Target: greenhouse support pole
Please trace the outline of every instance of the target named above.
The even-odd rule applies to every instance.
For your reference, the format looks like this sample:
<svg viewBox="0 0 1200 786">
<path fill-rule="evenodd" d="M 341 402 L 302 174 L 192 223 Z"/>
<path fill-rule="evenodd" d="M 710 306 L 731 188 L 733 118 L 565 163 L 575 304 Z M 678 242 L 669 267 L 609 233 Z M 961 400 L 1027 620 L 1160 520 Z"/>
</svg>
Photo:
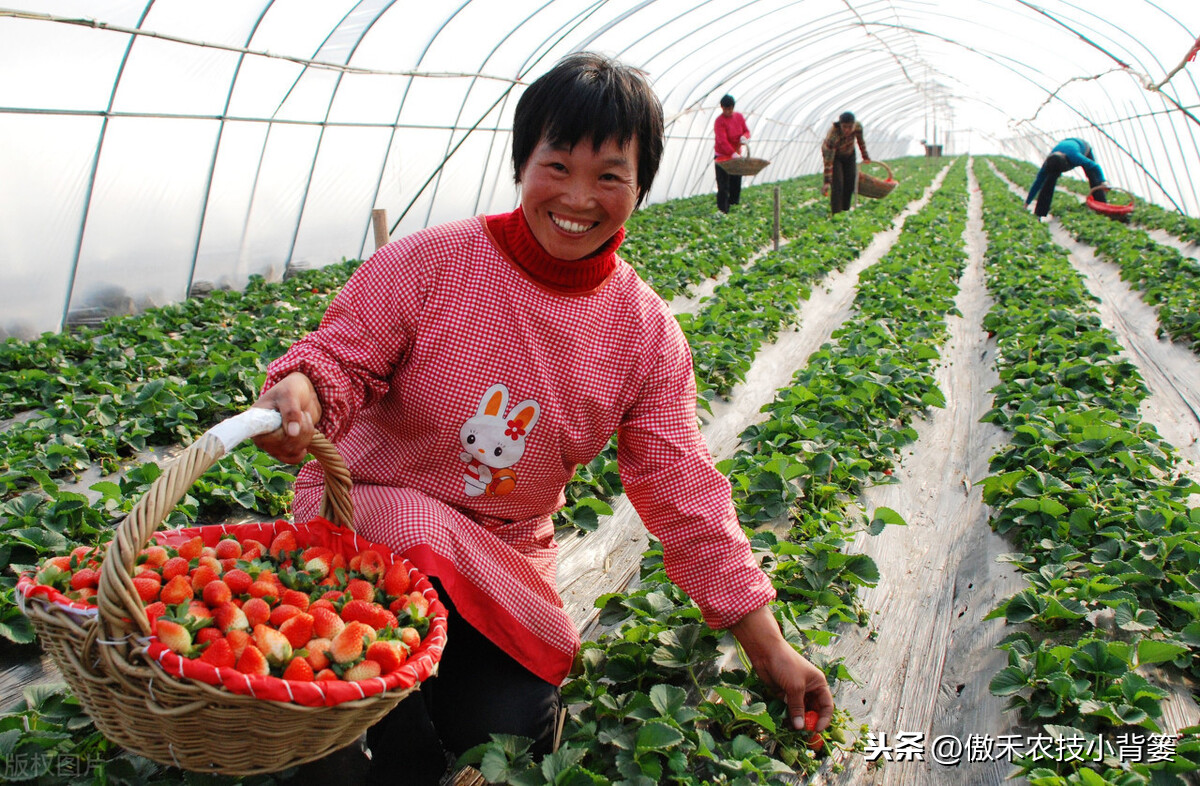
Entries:
<svg viewBox="0 0 1200 786">
<path fill-rule="evenodd" d="M 387 220 L 387 211 L 384 209 L 372 209 L 371 217 L 374 233 L 375 249 L 377 250 L 389 242 L 389 234 Z"/>
<path fill-rule="evenodd" d="M 780 188 L 777 184 L 773 189 L 773 232 L 774 250 L 778 251 L 780 244 Z"/>
</svg>

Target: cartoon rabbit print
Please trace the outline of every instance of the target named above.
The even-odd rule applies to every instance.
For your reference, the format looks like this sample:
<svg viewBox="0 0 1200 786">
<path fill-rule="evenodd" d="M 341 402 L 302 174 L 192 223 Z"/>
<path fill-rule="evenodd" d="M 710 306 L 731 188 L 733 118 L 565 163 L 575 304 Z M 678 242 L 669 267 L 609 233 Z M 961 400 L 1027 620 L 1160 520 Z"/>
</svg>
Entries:
<svg viewBox="0 0 1200 786">
<path fill-rule="evenodd" d="M 459 458 L 468 465 L 464 473 L 465 493 L 471 497 L 485 495 L 502 496 L 512 492 L 516 485 L 516 474 L 511 468 L 524 454 L 527 434 L 531 431 L 540 414 L 540 406 L 532 399 L 520 402 L 505 414 L 509 398 L 509 390 L 502 384 L 497 383 L 488 388 L 481 399 L 476 415 L 465 422 L 460 431 L 460 438 L 463 450 Z"/>
</svg>

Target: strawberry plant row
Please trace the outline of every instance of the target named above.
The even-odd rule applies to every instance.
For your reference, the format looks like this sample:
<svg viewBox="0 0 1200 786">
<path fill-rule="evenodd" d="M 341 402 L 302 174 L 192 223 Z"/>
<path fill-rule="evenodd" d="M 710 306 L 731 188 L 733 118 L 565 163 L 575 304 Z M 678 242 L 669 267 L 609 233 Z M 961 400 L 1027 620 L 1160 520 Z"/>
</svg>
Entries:
<svg viewBox="0 0 1200 786">
<path fill-rule="evenodd" d="M 1133 224 L 1150 229 L 1159 229 L 1185 242 L 1200 243 L 1200 219 L 1189 216 L 1176 211 L 1171 211 L 1135 195 L 1135 200 L 1135 209 L 1129 216 L 1129 221 Z M 1032 183 L 1038 167 L 1027 162 L 1020 162 L 1005 158 L 994 158 L 995 163 L 1004 171 L 1018 178 L 1019 183 Z M 1086 196 L 1091 188 L 1087 182 L 1076 178 L 1062 178 L 1057 185 L 1081 196 Z"/>
<path fill-rule="evenodd" d="M 1197 543 L 1200 509 L 1188 509 L 1188 498 L 1200 488 L 1177 471 L 1174 452 L 1138 414 L 1146 389 L 1134 366 L 1120 357 L 1122 348 L 1102 326 L 1092 298 L 1062 250 L 997 176 L 979 166 L 988 248 L 985 259 L 988 287 L 996 302 L 983 324 L 997 338 L 1000 384 L 994 389 L 995 405 L 985 418 L 1010 432 L 1012 442 L 990 460 L 991 475 L 982 481 L 984 502 L 993 507 L 992 526 L 1024 551 L 1010 559 L 1026 575 L 1028 587 L 1002 602 L 989 616 L 1029 627 L 1003 639 L 1009 665 L 990 682 L 993 694 L 1007 697 L 1024 720 L 1043 724 L 1049 739 L 1076 739 L 1092 753 L 1087 756 L 1031 756 L 1018 760 L 1020 773 L 1039 785 L 1179 783 L 1174 776 L 1200 768 L 1200 743 L 1184 739 L 1166 760 L 1121 761 L 1112 748 L 1123 741 L 1145 752 L 1149 734 L 1158 732 L 1165 692 L 1148 681 L 1138 667 L 1167 663 L 1196 674 L 1196 648 L 1200 643 L 1200 547 Z"/>
<path fill-rule="evenodd" d="M 466 759 L 479 763 L 487 780 L 504 783 L 591 782 L 777 782 L 795 772 L 812 772 L 820 764 L 804 735 L 791 730 L 784 706 L 746 669 L 717 672 L 701 668 L 716 658 L 721 637 L 703 625 L 698 611 L 664 574 L 659 548 L 653 546 L 644 558 L 639 589 L 600 598 L 601 622 L 615 629 L 583 647 L 581 675 L 564 686 L 564 698 L 577 708 L 568 720 L 561 750 L 539 763 L 530 758 L 526 741 L 506 739 L 471 752 Z M 785 634 L 798 647 L 829 642 L 838 623 L 860 621 L 853 599 L 855 587 L 874 584 L 879 577 L 870 557 L 843 553 L 861 518 L 849 514 L 851 496 L 867 478 L 867 460 L 814 448 L 811 440 L 841 447 L 844 422 L 823 429 L 819 413 L 806 425 L 791 417 L 799 408 L 785 397 L 773 409 L 775 420 L 799 427 L 780 444 L 760 440 L 765 431 L 751 428 L 737 457 L 722 466 L 733 474 L 739 514 L 779 593 Z M 965 184 L 962 165 L 921 215 L 909 218 L 894 253 L 876 265 L 882 270 L 864 283 L 857 328 L 846 328 L 839 339 L 848 357 L 874 356 L 878 350 L 879 320 L 887 320 L 896 339 L 894 365 L 913 357 L 926 366 L 937 354 L 912 347 L 934 345 L 946 334 L 930 321 L 952 310 L 955 270 L 962 268 L 963 248 L 933 241 L 964 228 Z M 871 453 L 893 421 L 924 409 L 933 378 L 926 373 L 923 391 L 908 390 L 896 396 L 878 395 L 880 385 L 861 372 L 842 398 L 863 400 L 870 414 L 865 452 Z M 787 536 L 750 527 L 790 514 L 794 523 Z M 850 721 L 848 713 L 838 709 L 829 738 L 838 743 Z M 838 662 L 822 664 L 833 681 L 850 676 Z M 892 511 L 880 510 L 869 526 L 901 522 Z M 830 386 L 845 378 L 840 367 L 828 371 Z M 935 249 L 914 264 L 907 259 L 918 249 Z M 842 493 L 824 488 L 845 479 Z M 935 281 L 935 296 L 922 291 Z M 689 689 L 701 698 L 693 708 Z"/>
<path fill-rule="evenodd" d="M 1118 266 L 1121 271 L 1121 278 L 1141 290 L 1144 301 L 1156 307 L 1159 326 L 1158 334 L 1188 345 L 1195 353 L 1200 354 L 1200 265 L 1174 248 L 1157 243 L 1144 231 L 1129 228 L 1121 223 L 1095 213 L 1081 204 L 1069 199 L 1056 201 L 1055 213 L 1065 229 L 1079 241 L 1094 247 L 1100 257 Z M 1007 171 L 1014 174 L 1017 170 L 1011 167 Z"/>
<path fill-rule="evenodd" d="M 897 171 L 911 173 L 887 200 L 871 201 L 847 216 L 830 217 L 823 203 L 790 211 L 789 226 L 800 234 L 778 250 L 765 253 L 752 267 L 734 272 L 712 295 L 698 315 L 682 314 L 677 317 L 692 350 L 700 407 L 717 397 L 727 398 L 736 384 L 744 379 L 761 345 L 774 339 L 781 330 L 794 323 L 801 302 L 809 297 L 811 284 L 856 258 L 878 233 L 892 223 L 899 212 L 928 186 L 936 169 L 921 159 L 912 159 L 914 163 L 897 165 Z M 580 468 L 566 491 L 566 504 L 556 517 L 556 526 L 592 530 L 598 525 L 598 516 L 611 513 L 610 501 L 622 491 L 616 463 L 615 442 L 589 464 Z M 709 220 L 725 223 L 729 216 Z"/>
</svg>

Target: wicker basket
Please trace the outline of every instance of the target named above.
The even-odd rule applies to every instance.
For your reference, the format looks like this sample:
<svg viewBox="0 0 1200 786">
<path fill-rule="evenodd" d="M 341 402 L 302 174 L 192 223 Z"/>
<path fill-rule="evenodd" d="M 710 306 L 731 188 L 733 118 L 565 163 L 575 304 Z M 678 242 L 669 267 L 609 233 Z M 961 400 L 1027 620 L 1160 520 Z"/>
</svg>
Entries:
<svg viewBox="0 0 1200 786">
<path fill-rule="evenodd" d="M 23 601 L 42 643 L 98 729 L 111 741 L 146 758 L 192 771 L 238 775 L 274 772 L 315 760 L 351 743 L 418 687 L 413 679 L 404 687 L 324 707 L 261 699 L 169 673 L 146 655 L 150 626 L 131 576 L 136 557 L 194 481 L 238 441 L 279 427 L 279 413 L 253 408 L 210 429 L 164 470 L 117 528 L 102 564 L 96 609 L 84 611 L 34 594 Z M 324 468 L 327 484 L 321 515 L 343 525 L 351 521 L 350 474 L 331 442 L 316 433 L 310 449 Z M 417 574 L 414 587 L 430 598 L 433 621 L 425 640 L 407 662 L 426 677 L 435 672 L 445 640 L 445 612 L 427 579 Z M 216 525 L 187 532 L 225 529 Z"/>
<path fill-rule="evenodd" d="M 740 176 L 752 176 L 758 173 L 770 163 L 768 160 L 750 157 L 749 145 L 744 145 L 746 152 L 745 156 L 717 162 L 728 174 Z"/>
<path fill-rule="evenodd" d="M 892 176 L 892 171 L 886 163 L 879 161 L 864 162 L 864 167 L 870 164 L 877 164 L 884 167 L 887 172 L 887 179 L 883 180 L 865 173 L 860 167 L 858 175 L 858 182 L 857 193 L 861 196 L 871 198 L 883 198 L 892 192 L 898 183 Z"/>
<path fill-rule="evenodd" d="M 1134 209 L 1136 200 L 1132 194 L 1121 189 L 1103 186 L 1098 186 L 1090 189 L 1085 203 L 1090 209 L 1099 214 L 1125 221 Z M 1126 203 L 1114 203 L 1106 201 L 1103 202 L 1095 199 L 1094 194 L 1099 188 L 1107 191 L 1106 198 L 1114 192 L 1125 194 L 1130 200 Z"/>
</svg>

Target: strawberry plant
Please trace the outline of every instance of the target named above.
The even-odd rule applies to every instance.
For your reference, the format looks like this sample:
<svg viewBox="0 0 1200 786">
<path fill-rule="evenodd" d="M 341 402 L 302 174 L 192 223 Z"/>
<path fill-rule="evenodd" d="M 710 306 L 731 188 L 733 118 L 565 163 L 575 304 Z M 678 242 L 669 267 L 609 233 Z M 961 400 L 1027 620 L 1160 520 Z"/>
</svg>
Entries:
<svg viewBox="0 0 1200 786">
<path fill-rule="evenodd" d="M 979 166 L 988 235 L 988 286 L 997 302 L 983 324 L 998 340 L 1001 385 L 995 390 L 996 406 L 986 417 L 1012 433 L 1011 443 L 991 459 L 991 475 L 982 481 L 984 500 L 994 508 L 993 525 L 1025 551 L 1010 560 L 1027 574 L 1028 588 L 1001 602 L 990 616 L 1032 629 L 1009 635 L 1002 644 L 1010 665 L 994 678 L 990 687 L 1029 720 L 1047 724 L 1047 731 L 1112 739 L 1134 727 L 1159 733 L 1164 693 L 1138 669 L 1163 663 L 1195 673 L 1199 604 L 1193 603 L 1190 580 L 1200 565 L 1200 552 L 1191 545 L 1200 522 L 1200 509 L 1188 508 L 1188 498 L 1200 488 L 1178 471 L 1175 453 L 1140 416 L 1139 405 L 1147 392 L 1135 369 L 1120 357 L 1121 346 L 1102 328 L 1091 297 L 1065 255 L 999 179 Z M 1112 770 L 1090 769 L 1081 761 L 1051 762 L 1033 756 L 1019 764 L 1032 783 L 1151 783 L 1167 775 L 1200 770 L 1200 744 L 1184 738 L 1167 761 L 1134 763 L 1114 782 Z"/>
</svg>

